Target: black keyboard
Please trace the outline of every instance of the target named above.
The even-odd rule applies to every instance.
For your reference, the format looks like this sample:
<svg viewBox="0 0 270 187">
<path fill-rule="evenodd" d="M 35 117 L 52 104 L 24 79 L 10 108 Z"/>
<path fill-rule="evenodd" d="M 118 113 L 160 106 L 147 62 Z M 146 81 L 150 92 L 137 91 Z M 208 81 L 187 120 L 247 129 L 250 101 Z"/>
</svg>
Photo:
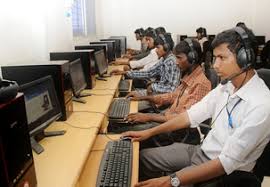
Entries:
<svg viewBox="0 0 270 187">
<path fill-rule="evenodd" d="M 100 164 L 98 177 L 97 180 L 96 187 L 130 187 L 131 185 L 132 169 L 132 159 L 133 151 L 132 142 L 130 141 L 124 140 L 126 141 L 112 141 L 108 142 L 105 150 Z"/>
<path fill-rule="evenodd" d="M 122 80 L 119 82 L 119 86 L 118 87 L 119 91 L 128 91 L 130 87 L 130 81 L 128 80 Z"/>
<path fill-rule="evenodd" d="M 109 114 L 109 118 L 112 119 L 123 119 L 129 114 L 130 108 L 130 100 L 123 98 L 119 99 L 114 99 L 110 107 Z"/>
</svg>

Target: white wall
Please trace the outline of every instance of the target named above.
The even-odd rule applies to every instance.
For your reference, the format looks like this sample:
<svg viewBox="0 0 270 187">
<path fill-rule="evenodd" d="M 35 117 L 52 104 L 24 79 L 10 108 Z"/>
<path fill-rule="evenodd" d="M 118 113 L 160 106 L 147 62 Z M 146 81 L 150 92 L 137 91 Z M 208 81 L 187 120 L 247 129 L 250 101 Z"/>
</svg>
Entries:
<svg viewBox="0 0 270 187">
<path fill-rule="evenodd" d="M 270 38 L 270 18 L 269 13 L 270 1 L 268 0 L 261 0 L 257 1 L 255 0 L 254 8 L 255 7 L 256 7 L 254 13 L 254 33 L 255 31 L 257 35 L 266 35 L 268 41 Z"/>
<path fill-rule="evenodd" d="M 24 0 L 26 1 L 18 0 L 11 1 L 5 1 L 5 3 L 1 3 L 0 12 L 0 23 L 1 27 L 0 32 L 0 65 L 24 63 L 30 63 L 49 59 L 49 51 L 58 50 L 67 50 L 72 49 L 72 31 L 71 20 L 65 16 L 65 8 L 64 0 Z"/>
<path fill-rule="evenodd" d="M 173 0 L 96 0 L 96 7 L 97 37 L 106 37 L 112 35 L 124 35 L 128 36 L 128 45 L 134 47 L 139 47 L 138 42 L 136 42 L 133 32 L 136 28 L 141 27 L 145 28 L 149 26 L 154 27 L 163 26 L 176 37 L 175 34 L 181 34 L 196 35 L 195 29 L 202 26 L 207 28 L 209 34 L 215 34 L 221 31 L 235 26 L 237 22 L 241 21 L 245 22 L 248 27 L 252 28 L 255 34 L 264 34 L 269 33 L 269 16 L 267 16 L 267 8 L 270 7 L 270 0 L 259 0 L 261 1 L 252 0 Z"/>
</svg>

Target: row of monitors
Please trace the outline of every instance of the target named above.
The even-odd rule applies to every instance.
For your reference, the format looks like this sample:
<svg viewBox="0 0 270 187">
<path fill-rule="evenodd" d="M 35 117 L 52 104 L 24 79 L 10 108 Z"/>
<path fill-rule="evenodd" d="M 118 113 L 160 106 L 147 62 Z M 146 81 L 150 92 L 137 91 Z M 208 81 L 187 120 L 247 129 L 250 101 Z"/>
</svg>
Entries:
<svg viewBox="0 0 270 187">
<path fill-rule="evenodd" d="M 56 88 L 52 77 L 53 76 L 49 75 L 27 83 L 20 86 L 20 91 L 24 93 L 27 119 L 31 140 L 31 144 L 34 151 L 38 153 L 42 153 L 43 149 L 39 143 L 35 140 L 40 136 L 45 134 L 44 131 L 52 122 L 59 119 L 62 114 L 58 96 L 57 97 Z M 76 59 L 76 60 L 69 62 L 68 65 L 69 66 L 68 75 L 66 73 L 65 75 L 69 80 L 73 91 L 73 95 L 77 98 L 79 98 L 81 93 L 87 86 L 86 80 L 84 74 L 81 59 Z M 99 50 L 94 53 L 95 59 L 100 70 L 101 69 L 106 70 L 108 66 L 108 64 L 105 58 L 104 50 Z M 57 135 L 62 135 L 62 132 L 54 132 L 50 134 Z M 4 66 L 4 76 L 7 69 Z"/>
<path fill-rule="evenodd" d="M 255 36 L 257 41 L 257 44 L 258 46 L 265 45 L 265 36 Z M 179 42 L 184 40 L 184 39 L 188 37 L 191 38 L 196 38 L 195 36 L 179 35 L 177 35 L 177 40 L 178 44 Z M 216 35 L 208 35 L 208 37 L 209 41 L 213 41 L 213 39 L 214 39 Z"/>
<path fill-rule="evenodd" d="M 37 142 L 35 137 L 39 137 L 44 134 L 44 129 L 48 127 L 52 122 L 60 118 L 63 113 L 59 100 L 62 100 L 62 106 L 63 104 L 63 98 L 65 94 L 58 94 L 66 91 L 65 90 L 70 86 L 72 88 L 73 94 L 76 98 L 80 98 L 82 90 L 88 87 L 89 88 L 93 88 L 93 84 L 89 87 L 87 85 L 87 79 L 91 81 L 91 76 L 97 72 L 100 77 L 107 72 L 108 64 L 104 50 L 81 50 L 70 52 L 50 53 L 51 60 L 59 60 L 68 59 L 69 61 L 59 61 L 59 64 L 63 63 L 66 65 L 61 65 L 60 71 L 56 71 L 51 64 L 43 65 L 39 64 L 35 65 L 3 66 L 2 69 L 3 77 L 7 79 L 19 81 L 20 88 L 20 90 L 24 93 L 27 118 L 29 127 L 29 131 L 31 138 L 31 143 L 33 150 L 39 153 L 43 151 L 43 149 Z M 32 71 L 33 78 L 27 80 L 34 80 L 28 83 L 26 79 L 20 82 L 25 77 L 30 76 Z M 61 135 L 63 132 L 54 132 L 53 135 Z M 47 74 L 49 75 L 36 80 L 36 78 L 43 75 Z M 37 67 L 43 67 L 48 70 L 44 73 L 42 69 Z M 60 74 L 60 72 L 65 72 L 61 75 L 54 76 L 54 74 Z M 55 86 L 55 83 L 59 84 L 59 82 L 66 82 L 59 85 Z M 60 87 L 65 87 L 64 89 L 59 91 Z M 27 84 L 20 84 L 23 82 Z"/>
</svg>

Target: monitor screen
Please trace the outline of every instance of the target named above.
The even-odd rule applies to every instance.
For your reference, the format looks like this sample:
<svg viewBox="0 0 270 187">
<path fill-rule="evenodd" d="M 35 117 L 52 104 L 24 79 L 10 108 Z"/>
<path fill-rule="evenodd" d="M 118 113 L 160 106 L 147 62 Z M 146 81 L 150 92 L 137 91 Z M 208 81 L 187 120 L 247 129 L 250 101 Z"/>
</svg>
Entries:
<svg viewBox="0 0 270 187">
<path fill-rule="evenodd" d="M 257 44 L 258 46 L 265 45 L 265 36 L 256 36 Z"/>
<path fill-rule="evenodd" d="M 111 36 L 110 38 L 116 39 L 120 39 L 121 50 L 121 54 L 124 55 L 126 52 L 127 45 L 127 41 L 126 36 Z"/>
<path fill-rule="evenodd" d="M 104 75 L 107 71 L 108 67 L 108 64 L 106 60 L 105 55 L 103 50 L 99 50 L 101 51 L 96 51 L 94 55 L 95 57 L 96 64 L 99 76 L 100 76 Z"/>
<path fill-rule="evenodd" d="M 97 42 L 90 42 L 90 45 L 95 44 L 100 44 L 104 43 L 102 44 L 107 44 L 107 45 L 108 61 L 111 62 L 115 60 L 115 56 L 114 43 L 116 42 L 112 41 L 101 41 Z"/>
<path fill-rule="evenodd" d="M 87 86 L 87 84 L 84 75 L 82 67 L 81 60 L 79 59 L 73 60 L 75 61 L 70 62 L 69 69 L 70 76 L 72 88 L 73 89 L 73 93 L 75 97 L 79 97 L 80 96 L 80 92 L 84 90 Z"/>
<path fill-rule="evenodd" d="M 61 117 L 61 112 L 59 102 L 57 98 L 53 80 L 51 76 L 46 76 L 46 77 L 39 79 L 29 83 L 25 84 L 20 87 L 20 90 L 24 93 L 27 119 L 29 127 L 30 135 L 34 136 L 40 133 L 51 123 Z"/>
</svg>

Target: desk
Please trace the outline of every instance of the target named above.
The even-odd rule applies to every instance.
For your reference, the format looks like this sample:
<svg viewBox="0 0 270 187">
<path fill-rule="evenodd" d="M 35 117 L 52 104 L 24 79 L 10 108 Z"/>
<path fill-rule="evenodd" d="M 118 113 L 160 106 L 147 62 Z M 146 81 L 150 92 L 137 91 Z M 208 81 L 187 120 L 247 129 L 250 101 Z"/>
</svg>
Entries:
<svg viewBox="0 0 270 187">
<path fill-rule="evenodd" d="M 104 146 L 106 142 L 104 142 L 102 136 L 98 135 L 99 130 L 103 125 L 106 120 L 105 114 L 106 114 L 118 86 L 121 76 L 108 77 L 108 81 L 98 81 L 94 90 L 85 90 L 85 92 L 96 94 L 88 97 L 83 98 L 88 102 L 86 104 L 76 103 L 74 101 L 74 111 L 66 122 L 55 122 L 48 127 L 45 131 L 62 130 L 67 130 L 66 134 L 62 136 L 49 137 L 42 140 L 40 144 L 44 147 L 45 151 L 39 155 L 33 153 L 38 185 L 38 187 L 70 187 L 88 184 L 84 181 L 89 180 L 87 175 L 88 169 L 88 164 L 91 163 L 91 159 L 93 155 L 91 151 L 93 145 L 98 146 Z M 137 182 L 138 178 L 138 156 L 134 156 L 133 166 L 134 167 L 133 178 L 132 177 L 133 184 Z M 136 101 L 131 104 L 131 112 L 137 112 L 138 105 Z M 138 144 L 135 144 L 134 149 L 134 155 L 138 155 L 139 153 Z M 95 158 L 101 160 L 102 153 L 94 154 Z M 99 162 L 90 165 L 97 168 L 99 167 Z M 113 88 L 108 90 L 103 88 Z M 94 183 L 96 179 L 92 177 Z M 99 143 L 102 140 L 103 144 Z"/>
<path fill-rule="evenodd" d="M 98 135 L 94 144 L 91 152 L 85 165 L 85 167 L 80 177 L 76 186 L 77 187 L 94 187 L 96 184 L 96 179 L 98 175 L 99 168 L 99 164 L 101 161 L 102 156 L 107 142 L 111 140 L 109 138 L 117 140 L 118 138 L 119 140 L 120 135 L 107 135 L 108 137 L 104 135 Z M 139 142 L 133 142 L 133 150 L 132 177 L 131 186 L 133 186 L 137 183 L 138 179 L 139 151 Z"/>
</svg>

